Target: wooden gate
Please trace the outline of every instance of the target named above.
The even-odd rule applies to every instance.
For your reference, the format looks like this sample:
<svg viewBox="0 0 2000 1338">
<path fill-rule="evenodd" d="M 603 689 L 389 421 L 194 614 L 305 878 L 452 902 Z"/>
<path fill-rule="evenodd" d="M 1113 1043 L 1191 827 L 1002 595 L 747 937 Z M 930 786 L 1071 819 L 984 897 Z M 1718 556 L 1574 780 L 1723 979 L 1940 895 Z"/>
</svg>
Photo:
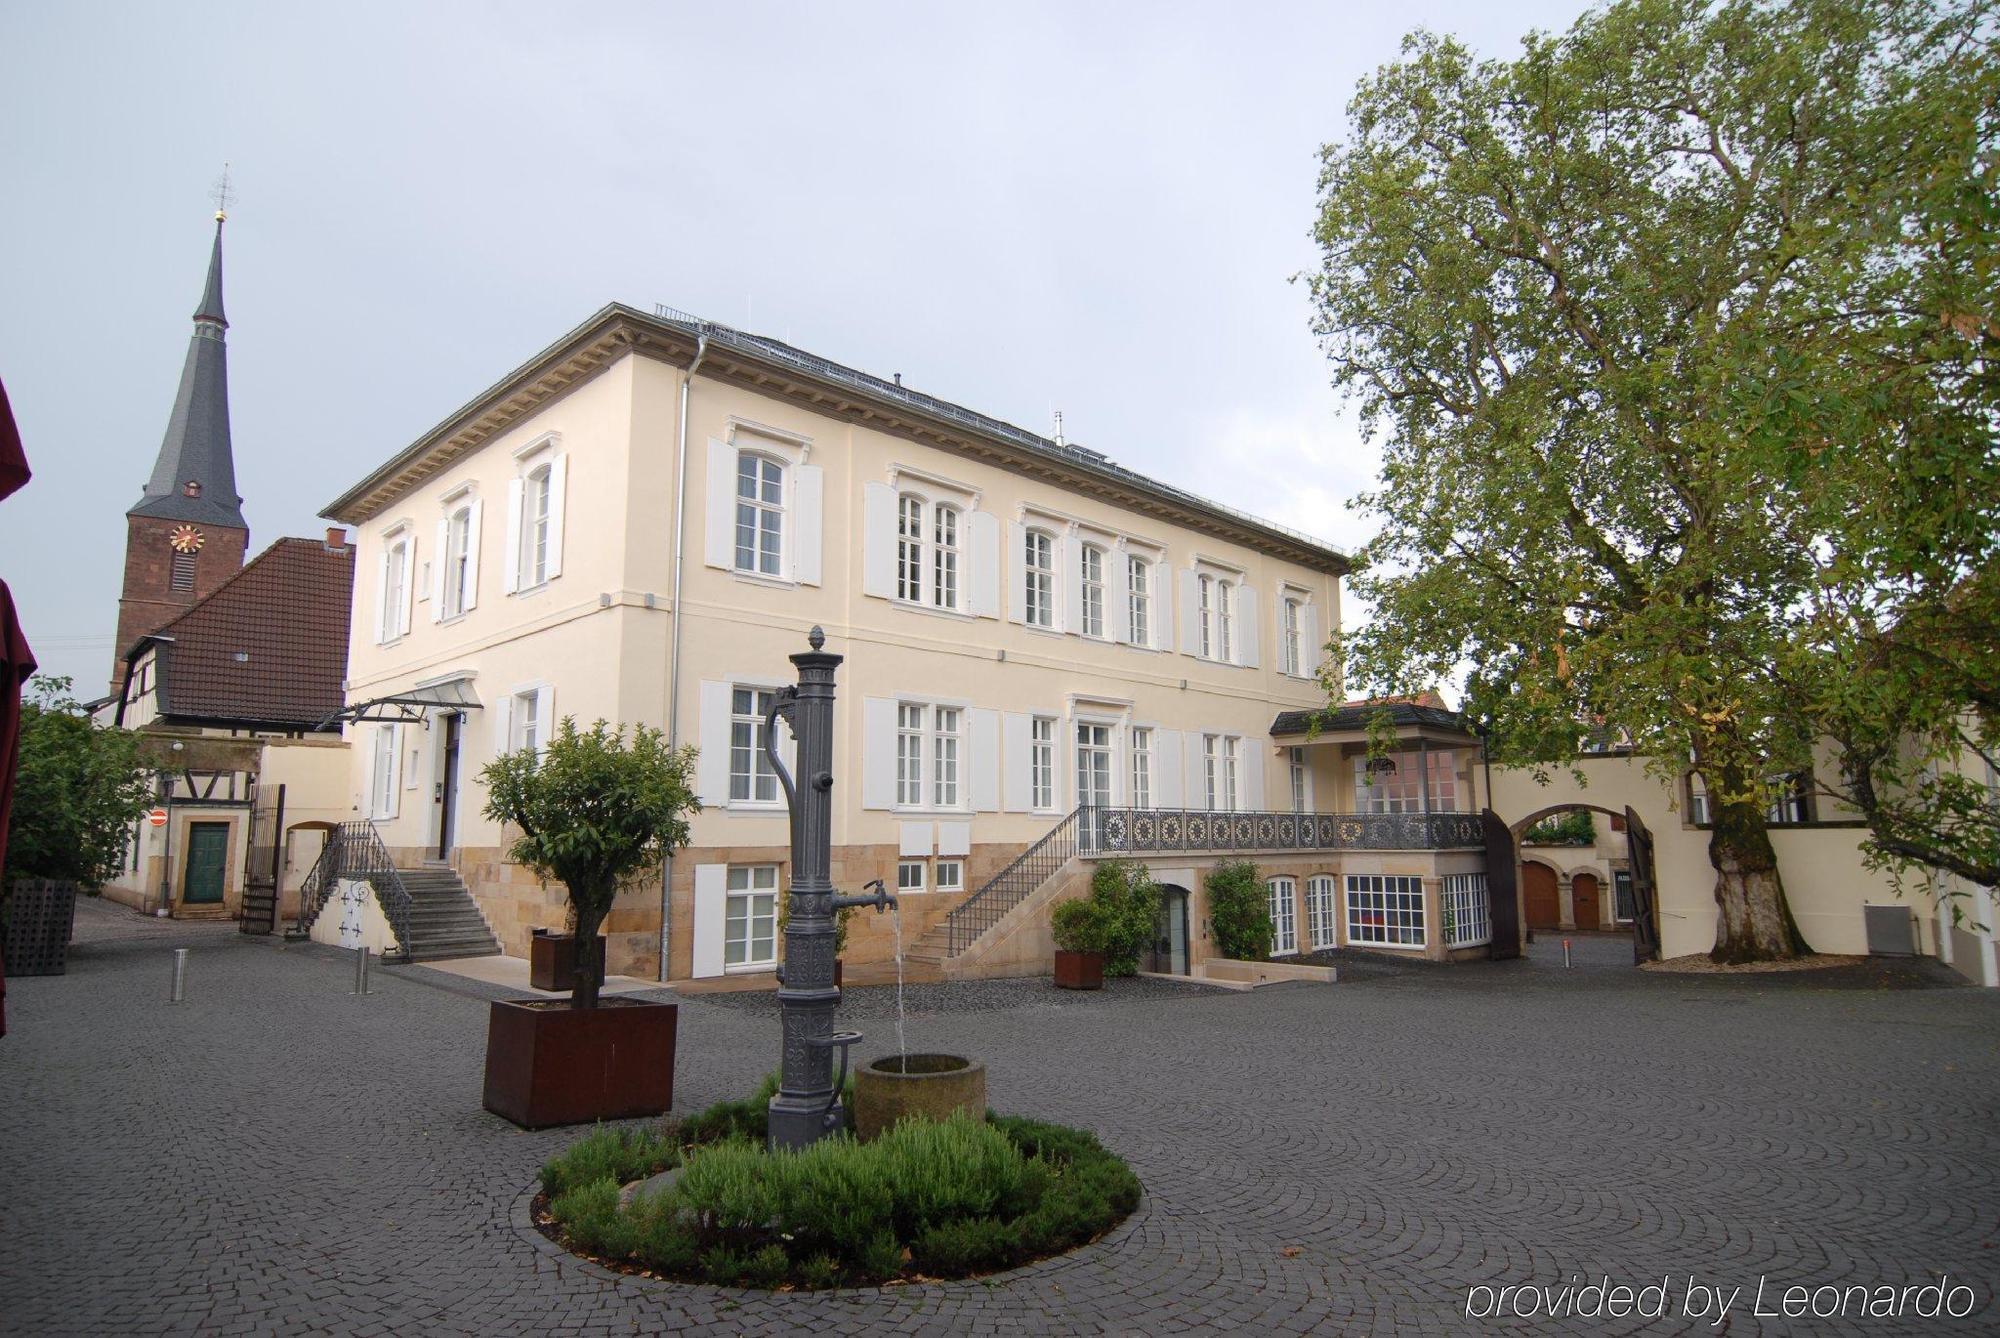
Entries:
<svg viewBox="0 0 2000 1338">
<path fill-rule="evenodd" d="M 1635 810 L 1627 806 L 1625 813 L 1633 897 L 1633 936 L 1635 965 L 1660 958 L 1661 946 L 1658 922 L 1653 837 Z"/>
<path fill-rule="evenodd" d="M 1481 820 L 1485 839 L 1491 934 L 1488 956 L 1494 960 L 1508 960 L 1520 957 L 1521 939 L 1517 879 L 1517 856 L 1513 834 L 1506 822 L 1489 808 L 1483 811 Z"/>
</svg>

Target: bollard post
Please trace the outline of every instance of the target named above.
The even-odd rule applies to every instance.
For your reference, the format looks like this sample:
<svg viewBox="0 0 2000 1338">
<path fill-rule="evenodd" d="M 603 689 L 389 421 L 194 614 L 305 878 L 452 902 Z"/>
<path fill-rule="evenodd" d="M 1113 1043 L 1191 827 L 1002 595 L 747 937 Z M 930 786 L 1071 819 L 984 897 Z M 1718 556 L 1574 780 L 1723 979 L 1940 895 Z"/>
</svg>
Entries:
<svg viewBox="0 0 2000 1338">
<path fill-rule="evenodd" d="M 1565 937 L 1562 942 L 1565 968 L 1572 969 L 1571 946 L 1571 940 Z"/>
<path fill-rule="evenodd" d="M 186 967 L 189 949 L 177 947 L 174 951 L 174 957 L 170 997 L 170 1004 L 181 1004 L 184 999 Z"/>
<path fill-rule="evenodd" d="M 358 945 L 355 949 L 355 981 L 352 993 L 359 996 L 371 994 L 369 983 L 369 949 L 364 945 Z"/>
</svg>

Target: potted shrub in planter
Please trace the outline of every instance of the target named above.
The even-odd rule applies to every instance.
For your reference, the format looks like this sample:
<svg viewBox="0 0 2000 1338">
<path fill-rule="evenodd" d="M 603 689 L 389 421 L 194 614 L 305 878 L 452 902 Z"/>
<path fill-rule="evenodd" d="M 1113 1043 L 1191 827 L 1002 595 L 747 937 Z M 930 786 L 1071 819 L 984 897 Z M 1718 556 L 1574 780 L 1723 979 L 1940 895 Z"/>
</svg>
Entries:
<svg viewBox="0 0 2000 1338">
<path fill-rule="evenodd" d="M 526 1128 L 664 1113 L 671 1106 L 677 1006 L 620 999 L 599 1001 L 604 968 L 601 927 L 619 888 L 658 869 L 665 856 L 688 840 L 687 817 L 699 807 L 689 781 L 693 749 L 669 750 L 660 731 L 636 726 L 629 735 L 601 720 L 585 732 L 565 717 L 544 749 L 504 753 L 480 773 L 488 789 L 486 816 L 520 829 L 509 855 L 545 879 L 563 884 L 569 896 L 576 949 L 570 1001 L 497 1001 L 491 1005 L 484 1085 L 484 1107 Z"/>
<path fill-rule="evenodd" d="M 1054 957 L 1054 983 L 1058 988 L 1091 990 L 1102 989 L 1105 959 L 1106 917 L 1100 904 L 1091 896 L 1064 901 L 1055 907 L 1051 916 L 1052 933 L 1056 946 Z"/>
</svg>

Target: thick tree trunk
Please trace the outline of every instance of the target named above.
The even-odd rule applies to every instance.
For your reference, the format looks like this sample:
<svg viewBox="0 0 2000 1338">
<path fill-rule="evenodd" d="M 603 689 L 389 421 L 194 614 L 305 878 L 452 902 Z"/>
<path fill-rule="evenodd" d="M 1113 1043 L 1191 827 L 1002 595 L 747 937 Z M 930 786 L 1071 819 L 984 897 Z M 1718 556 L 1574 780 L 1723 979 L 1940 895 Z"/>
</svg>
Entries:
<svg viewBox="0 0 2000 1338">
<path fill-rule="evenodd" d="M 1785 896 L 1767 826 L 1766 814 L 1754 802 L 1714 803 L 1709 857 L 1717 873 L 1715 892 L 1718 914 L 1712 959 L 1722 964 L 1794 958 L 1811 952 L 1798 931 Z"/>
<path fill-rule="evenodd" d="M 603 963 L 599 948 L 599 930 L 604 918 L 603 913 L 577 906 L 575 918 L 575 967 L 571 1005 L 573 1009 L 585 1010 L 597 1008 L 603 975 Z"/>
</svg>

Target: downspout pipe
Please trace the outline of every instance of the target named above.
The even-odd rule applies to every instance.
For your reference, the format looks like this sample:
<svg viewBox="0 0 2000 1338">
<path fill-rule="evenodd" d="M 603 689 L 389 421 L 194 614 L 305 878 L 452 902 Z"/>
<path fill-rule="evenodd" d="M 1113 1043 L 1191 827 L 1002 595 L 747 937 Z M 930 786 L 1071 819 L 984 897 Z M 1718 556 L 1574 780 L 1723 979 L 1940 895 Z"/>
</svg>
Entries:
<svg viewBox="0 0 2000 1338">
<path fill-rule="evenodd" d="M 668 671 L 667 740 L 670 750 L 680 747 L 680 687 L 683 616 L 683 587 L 690 390 L 692 381 L 706 354 L 709 340 L 706 334 L 700 334 L 692 360 L 684 372 L 680 390 L 678 420 L 671 604 L 670 657 Z M 671 939 L 671 892 L 674 864 L 673 854 L 669 851 L 664 862 L 660 894 L 659 977 L 663 985 L 669 978 Z"/>
</svg>

